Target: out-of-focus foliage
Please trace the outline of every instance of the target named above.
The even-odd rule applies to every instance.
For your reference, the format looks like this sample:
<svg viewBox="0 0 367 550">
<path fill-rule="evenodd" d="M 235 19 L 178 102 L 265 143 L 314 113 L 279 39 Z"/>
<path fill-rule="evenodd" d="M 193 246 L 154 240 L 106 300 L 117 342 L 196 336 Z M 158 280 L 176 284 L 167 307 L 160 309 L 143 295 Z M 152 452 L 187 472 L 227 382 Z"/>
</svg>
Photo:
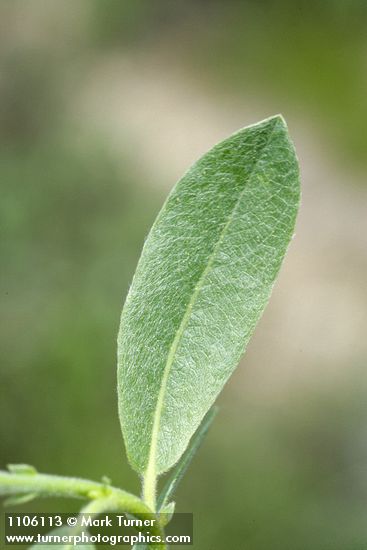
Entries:
<svg viewBox="0 0 367 550">
<path fill-rule="evenodd" d="M 142 209 L 131 176 L 118 174 L 113 163 L 100 148 L 92 146 L 78 152 L 73 151 L 63 142 L 45 144 L 21 155 L 9 154 L 0 156 L 2 171 L 2 198 L 0 212 L 3 227 L 1 244 L 3 297 L 2 302 L 3 330 L 0 335 L 3 355 L 7 360 L 2 366 L 2 381 L 1 420 L 4 424 L 2 440 L 8 461 L 18 460 L 30 451 L 30 440 L 19 436 L 17 425 L 32 436 L 31 446 L 43 464 L 46 442 L 48 458 L 53 453 L 61 459 L 60 450 L 65 445 L 72 448 L 73 440 L 77 447 L 81 436 L 88 437 L 88 427 L 99 425 L 108 445 L 121 454 L 118 429 L 110 442 L 111 419 L 116 417 L 116 404 L 113 399 L 115 384 L 115 338 L 123 295 L 131 276 L 131 269 L 144 234 L 150 207 Z M 92 454 L 94 462 L 97 453 L 102 460 L 106 455 L 103 445 L 99 444 Z M 78 452 L 90 454 L 87 443 Z M 33 426 L 32 409 L 39 419 Z M 95 445 L 91 431 L 91 449 Z M 59 435 L 55 440 L 50 436 L 54 433 Z M 106 407 L 111 414 L 105 418 Z"/>
<path fill-rule="evenodd" d="M 304 186 L 303 208 L 296 239 L 270 305 L 245 358 L 221 400 L 221 408 L 207 439 L 177 493 L 178 510 L 195 510 L 195 548 L 215 550 L 228 547 L 226 536 L 231 535 L 231 548 L 254 550 L 360 550 L 366 543 L 367 454 L 366 355 L 363 333 L 366 271 L 363 188 L 353 184 L 355 159 L 365 171 L 367 110 L 366 79 L 367 24 L 366 2 L 359 0 L 296 1 L 112 0 L 64 0 L 11 0 L 0 4 L 0 217 L 1 291 L 0 444 L 1 464 L 27 462 L 42 471 L 98 478 L 105 473 L 129 490 L 137 490 L 138 483 L 125 458 L 117 416 L 116 377 L 116 335 L 121 307 L 145 236 L 162 200 L 161 173 L 146 165 L 143 147 L 132 134 L 130 122 L 136 119 L 158 152 L 167 112 L 179 120 L 178 137 L 184 132 L 183 119 L 194 129 L 212 113 L 211 128 L 220 126 L 219 115 L 234 105 L 257 106 L 256 116 L 232 118 L 233 130 L 275 112 L 283 112 L 297 136 Z M 155 85 L 168 73 L 178 77 L 181 91 L 201 89 L 211 110 L 198 114 L 196 95 L 187 95 L 189 108 L 175 110 L 169 102 L 158 104 Z M 75 503 L 34 501 L 18 509 L 23 511 L 75 509 Z M 104 99 L 105 71 L 120 78 L 116 104 Z M 111 114 L 120 132 L 101 131 L 100 121 Z M 179 154 L 182 144 L 173 143 L 166 164 Z M 91 110 L 88 101 L 99 85 L 100 90 Z M 312 139 L 302 142 L 304 122 Z M 143 117 L 154 111 L 154 128 Z M 333 172 L 319 160 L 325 156 L 333 165 Z M 209 135 L 201 151 L 213 145 Z"/>
<path fill-rule="evenodd" d="M 366 58 L 367 38 L 367 4 L 361 0 L 330 0 L 322 2 L 315 0 L 283 1 L 267 0 L 223 1 L 191 0 L 186 2 L 158 0 L 155 4 L 140 0 L 133 7 L 131 2 L 110 1 L 108 11 L 99 1 L 95 0 L 94 35 L 104 47 L 148 47 L 159 37 L 161 47 L 169 49 L 174 44 L 173 53 L 187 68 L 216 88 L 234 94 L 253 94 L 278 107 L 279 111 L 286 112 L 291 106 L 307 119 L 307 110 L 314 110 L 325 133 L 325 139 L 331 140 L 355 161 L 365 162 L 366 156 L 365 130 L 367 119 L 367 103 L 365 91 L 367 86 Z"/>
</svg>

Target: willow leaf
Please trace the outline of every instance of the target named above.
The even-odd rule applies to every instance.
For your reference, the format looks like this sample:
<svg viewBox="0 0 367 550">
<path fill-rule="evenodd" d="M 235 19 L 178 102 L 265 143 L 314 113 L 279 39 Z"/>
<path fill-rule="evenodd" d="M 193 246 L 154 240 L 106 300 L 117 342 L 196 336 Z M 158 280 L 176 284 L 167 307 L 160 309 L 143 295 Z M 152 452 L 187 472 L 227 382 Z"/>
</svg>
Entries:
<svg viewBox="0 0 367 550">
<path fill-rule="evenodd" d="M 154 478 L 174 465 L 184 452 L 192 436 L 237 364 L 269 299 L 274 282 L 293 232 L 299 200 L 299 175 L 295 152 L 282 117 L 276 116 L 241 130 L 217 145 L 196 162 L 172 190 L 148 236 L 122 313 L 118 344 L 118 384 L 119 414 L 128 456 L 133 467 L 145 477 Z"/>
</svg>

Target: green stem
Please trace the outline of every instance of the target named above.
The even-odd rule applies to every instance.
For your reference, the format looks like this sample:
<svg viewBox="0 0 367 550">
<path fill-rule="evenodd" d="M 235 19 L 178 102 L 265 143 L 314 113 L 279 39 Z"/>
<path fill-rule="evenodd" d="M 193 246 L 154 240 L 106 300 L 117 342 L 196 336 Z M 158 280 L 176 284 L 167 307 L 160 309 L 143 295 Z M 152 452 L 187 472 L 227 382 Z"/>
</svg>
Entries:
<svg viewBox="0 0 367 550">
<path fill-rule="evenodd" d="M 39 496 L 54 496 L 69 497 L 93 500 L 106 497 L 111 497 L 116 507 L 134 515 L 141 514 L 152 514 L 152 510 L 136 496 L 120 489 L 105 484 L 77 478 L 67 477 L 37 473 L 33 474 L 9 473 L 5 471 L 0 471 L 0 495 L 36 494 Z"/>
<path fill-rule="evenodd" d="M 41 497 L 69 497 L 85 499 L 92 501 L 88 507 L 89 512 L 100 513 L 108 511 L 113 512 L 124 512 L 142 519 L 157 520 L 157 517 L 149 506 L 136 496 L 121 489 L 104 484 L 83 479 L 36 473 L 11 473 L 4 471 L 0 471 L 0 495 L 36 494 Z M 163 530 L 157 521 L 156 526 L 151 529 L 152 534 L 163 537 Z M 151 550 L 165 550 L 166 546 L 162 544 L 150 545 Z"/>
<path fill-rule="evenodd" d="M 144 477 L 143 484 L 143 500 L 152 510 L 156 511 L 156 494 L 157 478 L 154 471 L 153 467 L 149 467 L 146 472 Z"/>
</svg>

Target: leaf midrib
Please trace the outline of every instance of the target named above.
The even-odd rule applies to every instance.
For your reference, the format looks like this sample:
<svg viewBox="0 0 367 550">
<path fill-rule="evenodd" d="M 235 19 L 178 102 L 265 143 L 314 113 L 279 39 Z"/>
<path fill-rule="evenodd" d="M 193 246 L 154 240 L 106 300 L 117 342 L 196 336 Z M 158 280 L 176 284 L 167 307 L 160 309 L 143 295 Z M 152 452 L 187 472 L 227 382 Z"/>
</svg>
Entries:
<svg viewBox="0 0 367 550">
<path fill-rule="evenodd" d="M 168 380 L 172 366 L 182 338 L 189 321 L 193 307 L 200 292 L 203 287 L 205 280 L 212 267 L 218 251 L 234 218 L 235 214 L 245 192 L 247 186 L 245 185 L 238 198 L 222 230 L 218 240 L 214 248 L 202 273 L 199 278 L 186 309 L 185 313 L 177 330 L 168 354 L 161 382 L 161 387 L 159 391 L 153 422 L 151 441 L 147 467 L 145 473 L 146 479 L 149 476 L 156 477 L 156 463 L 158 438 L 163 407 L 165 394 L 166 393 Z M 274 125 L 269 133 L 268 138 L 263 148 L 248 177 L 248 183 L 249 183 L 269 144 L 278 121 L 280 117 L 274 117 Z"/>
</svg>

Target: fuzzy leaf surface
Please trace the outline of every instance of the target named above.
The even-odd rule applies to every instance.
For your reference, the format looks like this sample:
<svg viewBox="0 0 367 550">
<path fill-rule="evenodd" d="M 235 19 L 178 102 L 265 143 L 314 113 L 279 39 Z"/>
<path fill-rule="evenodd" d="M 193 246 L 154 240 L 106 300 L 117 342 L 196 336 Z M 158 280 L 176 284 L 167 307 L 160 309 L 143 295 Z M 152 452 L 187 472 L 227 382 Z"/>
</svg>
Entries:
<svg viewBox="0 0 367 550">
<path fill-rule="evenodd" d="M 184 452 L 191 438 L 237 364 L 269 299 L 274 282 L 293 232 L 299 200 L 299 174 L 295 152 L 282 116 L 276 116 L 243 129 L 218 144 L 194 164 L 172 190 L 153 226 L 146 241 L 122 314 L 118 342 L 118 383 L 119 415 L 127 452 L 131 464 L 140 473 L 153 472 L 158 475 L 173 466 Z"/>
</svg>

